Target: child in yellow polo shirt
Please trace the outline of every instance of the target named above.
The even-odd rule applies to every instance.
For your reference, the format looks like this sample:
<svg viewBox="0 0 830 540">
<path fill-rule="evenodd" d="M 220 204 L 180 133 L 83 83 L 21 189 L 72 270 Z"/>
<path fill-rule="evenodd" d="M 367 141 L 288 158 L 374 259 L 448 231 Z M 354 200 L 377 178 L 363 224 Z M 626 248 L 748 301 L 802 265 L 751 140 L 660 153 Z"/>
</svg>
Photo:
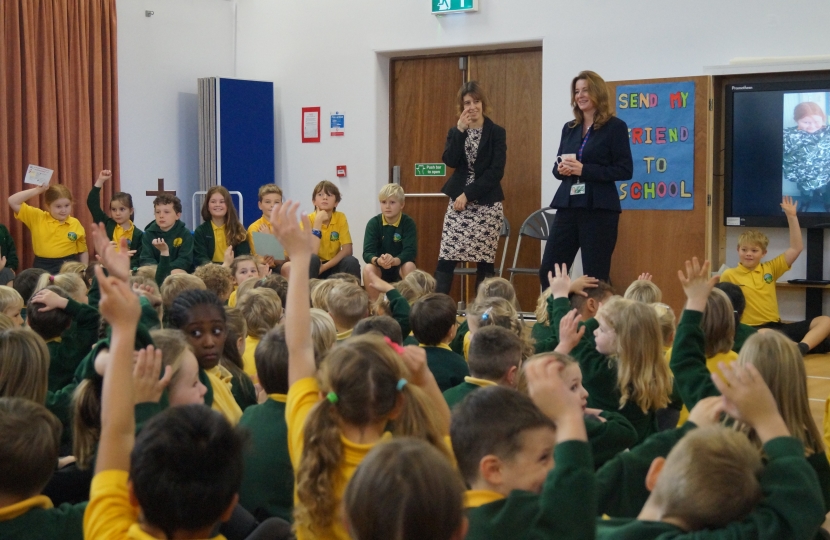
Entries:
<svg viewBox="0 0 830 540">
<path fill-rule="evenodd" d="M 77 219 L 70 216 L 73 198 L 68 188 L 60 184 L 52 185 L 47 184 L 13 194 L 8 201 L 15 217 L 30 229 L 35 257 L 33 267 L 45 269 L 52 274 L 58 274 L 62 263 L 69 260 L 89 263 L 89 255 L 87 249 L 85 229 Z M 45 201 L 49 212 L 27 205 L 25 201 L 41 194 L 45 194 Z"/>
<path fill-rule="evenodd" d="M 312 232 L 319 241 L 319 246 L 317 252 L 321 262 L 319 277 L 324 279 L 334 274 L 343 272 L 354 275 L 360 280 L 361 273 L 359 261 L 352 255 L 353 247 L 346 216 L 335 209 L 342 199 L 338 187 L 331 182 L 325 180 L 318 183 L 314 189 L 312 199 L 316 211 L 308 215 L 312 225 Z"/>
</svg>

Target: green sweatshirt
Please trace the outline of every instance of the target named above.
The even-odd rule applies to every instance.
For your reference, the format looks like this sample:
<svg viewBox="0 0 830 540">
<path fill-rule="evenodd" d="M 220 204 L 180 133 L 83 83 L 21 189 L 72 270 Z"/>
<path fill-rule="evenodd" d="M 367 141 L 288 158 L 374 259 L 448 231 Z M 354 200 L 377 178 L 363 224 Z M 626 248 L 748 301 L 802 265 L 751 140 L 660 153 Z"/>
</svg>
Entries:
<svg viewBox="0 0 830 540">
<path fill-rule="evenodd" d="M 442 392 L 446 391 L 464 382 L 464 377 L 469 376 L 469 370 L 466 362 L 463 357 L 446 348 L 435 346 L 424 346 L 427 357 L 427 364 Z"/>
<path fill-rule="evenodd" d="M 87 201 L 87 206 L 91 213 L 95 223 L 104 223 L 108 238 L 112 241 L 117 223 L 103 211 L 100 202 L 100 196 L 101 188 L 93 187 L 88 196 Z M 143 232 L 136 226 L 133 232 L 132 238 L 128 243 L 129 249 L 137 251 L 131 258 L 131 268 L 138 267 L 141 259 L 143 246 Z"/>
<path fill-rule="evenodd" d="M 508 497 L 476 507 L 468 508 L 469 529 L 465 540 L 523 539 L 592 540 L 595 534 L 595 482 L 590 448 L 587 442 L 571 440 L 557 444 L 554 449 L 555 468 L 547 475 L 541 495 L 519 490 L 512 491 Z"/>
<path fill-rule="evenodd" d="M 244 458 L 244 473 L 242 485 L 239 491 L 240 497 L 240 504 L 260 521 L 268 517 L 278 517 L 290 522 L 292 521 L 294 474 L 288 451 L 285 412 L 286 403 L 270 398 L 264 403 L 252 406 L 245 410 L 238 426 L 249 429 L 250 438 Z"/>
<path fill-rule="evenodd" d="M 536 354 L 553 351 L 558 344 L 558 331 L 553 326 L 541 324 L 537 322 L 533 326 L 531 330 L 531 336 L 534 340 L 534 346 Z"/>
<path fill-rule="evenodd" d="M 609 460 L 637 444 L 638 440 L 638 432 L 627 418 L 620 413 L 609 411 L 602 411 L 600 415 L 605 420 L 604 422 L 591 415 L 585 415 L 585 424 L 589 442 L 591 446 L 595 468 L 598 469 Z"/>
<path fill-rule="evenodd" d="M 83 540 L 83 516 L 88 502 L 84 502 L 76 505 L 63 504 L 56 508 L 48 508 L 35 507 L 12 519 L 6 520 L 0 520 L 0 538 L 7 540 L 39 540 L 50 539 L 73 540 Z M 4 508 L 0 508 L 1 513 Z"/>
<path fill-rule="evenodd" d="M 169 249 L 170 269 L 180 269 L 190 273 L 193 269 L 193 235 L 182 221 L 178 220 L 168 231 L 162 231 L 155 221 L 151 222 L 144 231 L 140 266 L 153 265 L 158 265 L 160 261 L 160 251 L 152 245 L 153 240 L 160 238 L 164 239 Z"/>
<path fill-rule="evenodd" d="M 467 395 L 482 387 L 465 381 L 443 392 L 443 396 L 449 407 L 451 409 L 457 404 L 464 400 Z"/>
<path fill-rule="evenodd" d="M 365 228 L 363 251 L 363 258 L 365 263 L 370 264 L 373 258 L 385 254 L 389 254 L 400 259 L 402 265 L 407 262 L 414 262 L 417 255 L 417 232 L 414 220 L 406 214 L 401 214 L 400 222 L 397 227 L 383 224 L 383 215 L 379 214 L 369 220 Z"/>
<path fill-rule="evenodd" d="M 456 334 L 450 344 L 450 348 L 456 353 L 463 356 L 464 352 L 463 350 L 464 346 L 464 339 L 467 333 L 469 333 L 469 326 L 466 318 L 458 327 Z"/>
<path fill-rule="evenodd" d="M 69 298 L 67 306 L 64 310 L 73 319 L 73 326 L 62 335 L 59 341 L 49 341 L 47 345 L 50 355 L 48 391 L 56 392 L 73 382 L 75 371 L 98 338 L 99 314 L 96 309 L 86 304 L 81 304 Z"/>
<path fill-rule="evenodd" d="M 13 238 L 5 225 L 0 224 L 0 256 L 6 257 L 6 268 L 16 271 L 18 268 L 19 263 Z"/>
<path fill-rule="evenodd" d="M 201 223 L 195 230 L 193 236 L 194 243 L 193 248 L 194 266 L 200 266 L 212 262 L 215 249 L 215 239 L 212 225 L 210 221 Z M 235 256 L 247 255 L 251 254 L 250 246 L 246 238 L 244 241 L 234 247 L 233 251 Z"/>
<path fill-rule="evenodd" d="M 722 528 L 687 532 L 670 523 L 630 519 L 597 520 L 596 538 L 600 540 L 647 540 L 652 539 L 669 540 L 673 539 L 718 540 L 779 540 L 783 539 L 806 540 L 813 538 L 824 520 L 825 514 L 820 490 L 814 473 L 804 458 L 804 448 L 798 440 L 788 437 L 780 437 L 767 442 L 763 448 L 769 460 L 760 478 L 764 498 L 744 520 L 733 522 Z"/>
<path fill-rule="evenodd" d="M 757 333 L 757 329 L 751 326 L 741 323 L 736 327 L 735 337 L 733 345 L 732 350 L 739 353 L 745 341 L 753 334 Z"/>
<path fill-rule="evenodd" d="M 411 328 L 409 321 L 409 315 L 411 307 L 408 302 L 397 290 L 394 288 L 386 293 L 386 297 L 389 303 L 390 314 L 388 314 L 400 324 L 402 335 L 405 339 L 411 333 Z"/>
</svg>

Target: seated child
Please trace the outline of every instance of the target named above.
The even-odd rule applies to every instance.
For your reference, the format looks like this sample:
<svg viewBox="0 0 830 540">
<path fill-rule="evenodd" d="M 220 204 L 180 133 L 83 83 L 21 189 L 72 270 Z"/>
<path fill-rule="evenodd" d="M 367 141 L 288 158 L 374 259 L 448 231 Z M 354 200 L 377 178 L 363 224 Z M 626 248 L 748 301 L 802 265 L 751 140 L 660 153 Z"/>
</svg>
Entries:
<svg viewBox="0 0 830 540">
<path fill-rule="evenodd" d="M 733 307 L 735 322 L 735 336 L 732 350 L 739 354 L 741 348 L 748 337 L 757 332 L 757 329 L 741 322 L 742 317 L 746 307 L 746 301 L 741 287 L 733 283 L 723 282 L 718 282 L 715 287 L 726 293 Z"/>
<path fill-rule="evenodd" d="M 441 453 L 425 442 L 417 439 L 404 438 L 378 444 L 359 465 L 346 490 L 344 500 L 347 526 L 354 540 L 370 540 L 376 538 L 459 540 L 465 537 L 467 530 L 467 520 L 464 514 L 464 486 L 456 471 Z"/>
<path fill-rule="evenodd" d="M 8 202 L 14 213 L 15 218 L 25 224 L 30 230 L 32 238 L 32 246 L 35 256 L 33 266 L 54 274 L 58 272 L 62 263 L 68 260 L 78 260 L 85 263 L 89 262 L 85 230 L 78 219 L 70 216 L 73 198 L 71 192 L 66 186 L 59 184 L 54 185 L 44 184 L 44 185 L 18 192 L 9 197 Z M 28 205 L 25 201 L 45 193 L 45 202 L 49 212 Z"/>
<path fill-rule="evenodd" d="M 451 426 L 451 439 L 459 470 L 470 489 L 466 493 L 467 516 L 469 520 L 468 539 L 489 538 L 550 538 L 565 539 L 592 538 L 595 525 L 595 489 L 593 468 L 579 396 L 566 390 L 560 375 L 560 365 L 553 359 L 529 362 L 527 375 L 531 397 L 500 386 L 487 387 L 472 393 L 454 409 Z"/>
<path fill-rule="evenodd" d="M 310 292 L 311 303 L 312 307 L 323 310 L 328 312 L 327 298 L 330 291 L 341 282 L 339 280 L 318 280 L 313 286 Z"/>
<path fill-rule="evenodd" d="M 512 284 L 506 279 L 499 277 L 491 277 L 487 278 L 478 285 L 476 297 L 474 301 L 481 303 L 484 299 L 497 297 L 507 300 L 512 306 L 517 313 L 520 309 L 515 290 Z M 454 352 L 466 355 L 465 351 L 469 346 L 469 340 L 471 336 L 467 336 L 469 329 L 469 322 L 465 319 L 458 328 L 455 337 L 450 345 Z"/>
<path fill-rule="evenodd" d="M 596 323 L 594 318 L 601 304 L 614 295 L 614 290 L 607 282 L 586 276 L 582 276 L 572 281 L 567 302 L 563 299 L 557 303 L 547 288 L 540 296 L 537 302 L 537 323 L 532 327 L 531 336 L 535 340 L 534 347 L 536 354 L 553 351 L 558 344 L 557 326 L 552 323 L 554 313 L 558 314 L 561 320 L 561 315 L 572 309 L 576 309 L 586 327 L 586 336 L 591 340 Z M 545 312 L 540 320 L 539 314 Z M 540 323 L 545 325 L 540 328 Z"/>
<path fill-rule="evenodd" d="M 247 327 L 247 334 L 245 342 L 245 352 L 243 358 L 244 371 L 256 384 L 257 380 L 257 373 L 254 353 L 262 337 L 280 323 L 282 316 L 282 305 L 276 292 L 270 289 L 263 288 L 257 289 L 253 288 L 245 294 L 238 304 L 238 308 L 245 319 Z"/>
<path fill-rule="evenodd" d="M 190 405 L 203 405 L 207 388 L 198 378 L 199 364 L 183 333 L 179 330 L 167 329 L 150 331 L 154 346 L 162 351 L 162 370 L 170 368 L 170 378 L 166 388 L 168 402 L 171 407 Z"/>
<path fill-rule="evenodd" d="M 353 329 L 352 336 L 356 336 L 370 333 L 374 333 L 388 338 L 394 343 L 398 345 L 403 345 L 403 339 L 399 323 L 394 319 L 386 314 L 379 316 L 370 316 L 359 321 Z"/>
<path fill-rule="evenodd" d="M 203 281 L 207 289 L 213 292 L 223 303 L 227 302 L 233 290 L 233 277 L 229 268 L 221 265 L 208 263 L 201 266 L 197 267 L 193 274 L 195 276 Z"/>
<path fill-rule="evenodd" d="M 0 223 L 0 285 L 11 286 L 15 278 L 15 272 L 17 271 L 19 263 L 16 251 L 14 240 L 6 226 Z"/>
<path fill-rule="evenodd" d="M 238 219 L 236 210 L 228 190 L 222 186 L 214 186 L 207 191 L 201 211 L 203 222 L 195 229 L 193 237 L 193 249 L 194 265 L 199 266 L 209 263 L 230 264 L 232 257 L 250 254 L 251 250 L 247 238 L 246 230 Z"/>
<path fill-rule="evenodd" d="M 278 327 L 268 331 L 256 347 L 255 355 L 256 371 L 259 375 L 259 383 L 268 397 L 263 403 L 249 407 L 243 414 L 239 424 L 250 431 L 250 442 L 245 452 L 243 481 L 240 490 L 240 504 L 261 521 L 269 517 L 278 517 L 290 522 L 292 518 L 294 487 L 294 473 L 288 453 L 287 430 L 285 411 L 288 388 L 288 351 L 285 341 L 285 327 Z"/>
<path fill-rule="evenodd" d="M 206 286 L 204 282 L 193 274 L 173 274 L 166 278 L 160 287 L 160 292 L 162 299 L 163 312 L 164 316 L 163 320 L 165 328 L 169 322 L 170 309 L 175 298 L 185 291 L 190 290 L 206 290 Z"/>
<path fill-rule="evenodd" d="M 455 353 L 450 349 L 449 344 L 455 335 L 457 327 L 455 302 L 450 296 L 438 293 L 432 293 L 423 297 L 413 304 L 410 314 L 410 322 L 414 336 L 426 351 L 429 370 L 433 373 L 440 389 L 443 392 L 464 382 L 464 378 L 469 376 L 469 369 L 463 357 Z"/>
<path fill-rule="evenodd" d="M 83 540 L 82 526 L 86 503 L 75 505 L 64 504 L 54 509 L 52 501 L 41 493 L 53 475 L 58 461 L 62 427 L 58 419 L 40 404 L 24 398 L 0 397 L 0 537 L 7 539 L 38 538 L 58 538 L 72 540 Z"/>
<path fill-rule="evenodd" d="M 286 261 L 285 253 L 278 254 L 278 256 L 259 254 L 256 251 L 253 233 L 261 233 L 272 234 L 272 228 L 269 220 L 272 209 L 281 206 L 283 196 L 281 188 L 274 183 L 261 185 L 258 191 L 258 207 L 262 212 L 262 216 L 247 227 L 247 236 L 251 255 L 263 255 L 264 262 L 277 274 L 281 274 Z M 312 260 L 311 277 L 318 277 L 320 264 L 319 258 L 315 255 Z M 290 265 L 285 268 L 283 275 L 287 276 Z"/>
<path fill-rule="evenodd" d="M 527 328 L 521 316 L 512 303 L 501 297 L 494 296 L 478 299 L 470 306 L 467 312 L 466 322 L 468 323 L 468 333 L 464 336 L 463 353 L 465 359 L 469 358 L 469 349 L 472 337 L 480 329 L 489 326 L 498 326 L 508 329 L 522 341 L 522 358 L 526 359 L 534 354 L 534 345 L 528 335 Z"/>
<path fill-rule="evenodd" d="M 252 256 L 244 255 L 243 256 L 235 257 L 230 266 L 234 281 L 234 290 L 229 296 L 228 305 L 235 308 L 239 298 L 239 287 L 248 280 L 260 277 L 258 271 L 255 259 Z M 253 283 L 251 283 L 250 287 L 253 287 Z"/>
<path fill-rule="evenodd" d="M 286 304 L 288 282 L 286 278 L 278 274 L 271 274 L 257 280 L 254 286 L 255 289 L 260 288 L 268 288 L 274 290 L 280 298 L 281 304 L 284 308 Z"/>
<path fill-rule="evenodd" d="M 790 234 L 790 245 L 787 250 L 770 261 L 761 263 L 761 259 L 766 256 L 769 239 L 760 231 L 747 231 L 739 236 L 738 243 L 739 266 L 723 271 L 720 281 L 737 284 L 742 288 L 746 301 L 746 308 L 740 321 L 757 329 L 777 329 L 797 344 L 802 353 L 830 351 L 830 343 L 825 341 L 830 335 L 830 316 L 821 316 L 808 320 L 792 323 L 783 323 L 779 314 L 775 283 L 792 265 L 803 249 L 803 241 L 797 215 L 797 204 L 789 197 L 784 197 L 781 206 L 787 217 Z"/>
<path fill-rule="evenodd" d="M 12 286 L 20 295 L 24 302 L 24 306 L 21 312 L 21 316 L 26 319 L 25 305 L 34 293 L 39 279 L 42 274 L 48 274 L 48 271 L 38 268 L 29 268 L 22 271 L 16 276 Z"/>
<path fill-rule="evenodd" d="M 335 325 L 329 313 L 323 310 L 315 308 L 310 308 L 310 319 L 315 362 L 318 367 L 327 353 L 337 343 L 337 333 Z"/>
<path fill-rule="evenodd" d="M 435 292 L 436 283 L 434 277 L 422 270 L 416 269 L 404 276 L 401 281 L 395 283 L 395 288 L 407 301 L 411 305 L 424 295 Z"/>
<path fill-rule="evenodd" d="M 237 403 L 243 412 L 250 406 L 258 403 L 258 392 L 252 379 L 245 373 L 243 356 L 246 351 L 246 342 L 248 335 L 248 328 L 246 320 L 239 309 L 225 306 L 226 320 L 226 338 L 220 365 L 229 371 L 233 377 L 231 391 Z"/>
<path fill-rule="evenodd" d="M 623 296 L 624 298 L 649 304 L 662 302 L 662 291 L 649 279 L 642 279 L 642 278 L 632 282 L 630 286 L 626 290 Z"/>
<path fill-rule="evenodd" d="M 368 294 L 358 285 L 341 282 L 331 289 L 327 296 L 326 301 L 329 313 L 334 321 L 337 332 L 337 340 L 341 341 L 351 336 L 354 326 L 362 319 L 368 316 Z"/>
<path fill-rule="evenodd" d="M 382 212 L 369 220 L 365 228 L 363 251 L 363 259 L 366 264 L 363 270 L 365 283 L 369 273 L 391 283 L 398 281 L 409 273 L 416 269 L 415 260 L 417 253 L 417 232 L 414 220 L 403 212 L 405 197 L 403 188 L 398 184 L 387 184 L 380 190 L 379 197 Z M 367 287 L 370 301 L 374 302 L 378 296 L 377 291 Z"/>
<path fill-rule="evenodd" d="M 112 217 L 107 216 L 101 207 L 101 201 L 100 194 L 103 187 L 112 177 L 112 172 L 108 170 L 102 170 L 87 198 L 87 207 L 92 215 L 94 223 L 105 223 L 107 237 L 118 247 L 121 238 L 127 238 L 128 246 L 131 253 L 130 267 L 135 268 L 140 266 L 143 242 L 143 232 L 134 225 L 133 218 L 134 210 L 132 197 L 129 193 L 121 192 L 113 193 L 109 205 Z"/>
<path fill-rule="evenodd" d="M 24 307 L 24 303 L 22 297 L 14 288 L 3 285 L 0 285 L 0 311 L 12 321 L 16 327 L 23 326 L 24 322 L 21 313 Z"/>
<path fill-rule="evenodd" d="M 74 273 L 63 273 L 52 276 L 47 274 L 42 274 L 39 278 L 35 287 L 33 294 L 50 286 L 58 287 L 68 294 L 69 298 L 81 304 L 89 304 L 88 290 L 84 281 L 80 274 Z"/>
<path fill-rule="evenodd" d="M 308 217 L 312 225 L 312 232 L 319 240 L 319 247 L 317 251 L 321 264 L 318 277 L 324 279 L 336 273 L 341 272 L 349 273 L 360 279 L 361 274 L 359 261 L 353 256 L 353 247 L 347 220 L 344 214 L 336 209 L 341 200 L 340 192 L 336 185 L 331 182 L 323 180 L 314 187 L 312 199 L 315 209 Z"/>
<path fill-rule="evenodd" d="M 163 266 L 172 273 L 186 273 L 191 271 L 193 266 L 193 234 L 180 219 L 182 211 L 182 204 L 177 196 L 166 194 L 161 194 L 153 200 L 155 220 L 146 227 L 143 235 L 140 262 L 140 266 L 151 265 Z M 159 268 L 158 272 L 167 275 L 163 268 Z"/>
<path fill-rule="evenodd" d="M 76 369 L 98 339 L 99 315 L 97 310 L 86 304 L 81 304 L 70 298 L 62 288 L 51 286 L 39 291 L 30 299 L 27 309 L 27 325 L 45 340 L 50 354 L 48 385 L 49 391 L 55 392 L 72 383 Z M 70 335 L 62 335 L 75 321 L 75 331 Z"/>
<path fill-rule="evenodd" d="M 480 388 L 495 385 L 499 385 L 514 389 L 517 387 L 519 371 L 522 360 L 523 344 L 520 338 L 509 330 L 498 326 L 487 326 L 475 333 L 470 344 L 470 353 L 468 361 L 470 376 L 464 377 L 464 382 L 444 392 L 444 397 L 451 409 L 470 393 Z"/>
</svg>

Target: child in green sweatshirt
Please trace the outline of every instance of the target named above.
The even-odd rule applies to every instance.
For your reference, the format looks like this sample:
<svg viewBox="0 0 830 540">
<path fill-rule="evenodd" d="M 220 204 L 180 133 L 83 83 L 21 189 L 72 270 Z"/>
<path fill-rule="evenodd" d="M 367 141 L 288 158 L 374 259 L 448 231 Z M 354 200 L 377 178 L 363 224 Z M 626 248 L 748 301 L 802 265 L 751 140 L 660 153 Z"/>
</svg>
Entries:
<svg viewBox="0 0 830 540">
<path fill-rule="evenodd" d="M 169 257 L 168 261 L 172 272 L 180 271 L 187 273 L 192 272 L 194 240 L 192 233 L 180 219 L 182 211 L 181 201 L 173 195 L 161 194 L 153 200 L 155 220 L 146 227 L 142 240 L 142 248 L 140 262 L 140 266 L 159 265 L 163 256 Z"/>
</svg>

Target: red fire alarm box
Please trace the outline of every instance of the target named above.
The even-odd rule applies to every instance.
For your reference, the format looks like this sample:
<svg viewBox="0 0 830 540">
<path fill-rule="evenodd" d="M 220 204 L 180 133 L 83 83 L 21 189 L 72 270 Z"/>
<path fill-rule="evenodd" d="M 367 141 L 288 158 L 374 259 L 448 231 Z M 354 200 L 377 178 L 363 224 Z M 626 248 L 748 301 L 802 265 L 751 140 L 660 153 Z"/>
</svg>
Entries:
<svg viewBox="0 0 830 540">
<path fill-rule="evenodd" d="M 347 167 L 344 165 L 340 165 L 336 166 L 336 176 L 339 177 L 346 177 L 347 175 Z"/>
</svg>

